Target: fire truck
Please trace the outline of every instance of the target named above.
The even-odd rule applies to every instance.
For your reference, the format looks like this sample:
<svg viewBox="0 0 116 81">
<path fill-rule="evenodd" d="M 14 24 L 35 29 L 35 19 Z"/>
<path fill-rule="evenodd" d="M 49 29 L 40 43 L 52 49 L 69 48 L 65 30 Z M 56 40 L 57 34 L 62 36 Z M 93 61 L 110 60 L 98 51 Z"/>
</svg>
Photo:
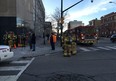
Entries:
<svg viewBox="0 0 116 81">
<path fill-rule="evenodd" d="M 80 26 L 76 27 L 72 29 L 69 30 L 76 35 L 76 39 L 77 41 L 76 40 L 77 44 L 80 43 L 93 45 L 94 44 L 97 42 L 98 36 L 96 29 L 94 26 Z"/>
</svg>

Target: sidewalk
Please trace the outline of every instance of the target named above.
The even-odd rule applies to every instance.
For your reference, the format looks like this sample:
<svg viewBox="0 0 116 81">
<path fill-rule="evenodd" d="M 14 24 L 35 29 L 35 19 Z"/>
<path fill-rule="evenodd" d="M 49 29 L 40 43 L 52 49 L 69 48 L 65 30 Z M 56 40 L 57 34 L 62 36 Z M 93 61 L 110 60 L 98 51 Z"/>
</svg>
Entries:
<svg viewBox="0 0 116 81">
<path fill-rule="evenodd" d="M 23 47 L 19 47 L 15 49 L 12 49 L 12 50 L 14 53 L 14 58 L 13 56 L 12 60 L 16 60 L 24 57 L 30 57 L 43 56 L 47 56 L 47 55 L 62 51 L 62 49 L 60 45 L 60 42 L 59 41 L 56 43 L 55 50 L 51 50 L 51 46 L 46 39 L 45 44 L 44 46 L 44 39 L 43 38 L 39 38 L 38 40 L 37 38 L 36 45 L 36 50 L 35 51 L 31 51 L 29 47 L 30 46 Z"/>
</svg>

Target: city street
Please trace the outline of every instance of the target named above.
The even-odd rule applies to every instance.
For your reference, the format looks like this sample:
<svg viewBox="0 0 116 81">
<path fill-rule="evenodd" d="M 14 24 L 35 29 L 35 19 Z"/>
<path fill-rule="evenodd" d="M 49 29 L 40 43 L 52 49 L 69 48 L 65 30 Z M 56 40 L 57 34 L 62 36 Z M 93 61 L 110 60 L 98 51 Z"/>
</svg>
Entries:
<svg viewBox="0 0 116 81">
<path fill-rule="evenodd" d="M 19 54 L 23 56 L 16 55 L 18 56 L 16 57 L 15 55 L 15 60 L 13 57 L 13 61 L 9 63 L 1 63 L 0 66 L 0 81 L 27 81 L 25 80 L 32 81 L 61 81 L 61 79 L 64 81 L 69 81 L 71 80 L 66 80 L 69 79 L 71 76 L 73 79 L 72 81 L 73 81 L 81 79 L 83 81 L 115 81 L 116 79 L 116 63 L 115 65 L 116 59 L 116 53 L 115 55 L 116 49 L 116 43 L 111 43 L 109 39 L 110 38 L 101 38 L 96 45 L 91 46 L 85 45 L 78 45 L 77 48 L 78 53 L 74 56 L 68 57 L 63 57 L 62 49 L 60 49 L 60 46 L 56 46 L 56 50 L 55 51 L 51 51 L 50 46 L 46 46 L 42 48 L 37 47 L 38 50 L 34 52 L 30 52 L 27 47 L 25 50 L 17 48 L 17 50 L 14 50 L 14 52 L 23 50 Z M 24 54 L 24 52 L 27 53 L 31 53 L 29 54 Z M 20 54 L 21 53 L 23 54 Z M 24 58 L 21 58 L 22 57 Z M 63 78 L 64 77 L 66 78 Z M 55 80 L 56 79 L 58 80 Z"/>
<path fill-rule="evenodd" d="M 110 39 L 102 39 L 101 41 L 100 39 L 97 45 L 92 47 L 88 46 L 79 46 L 77 55 L 76 56 L 68 57 L 63 57 L 62 52 L 55 53 L 51 55 L 45 56 L 39 56 L 35 58 L 35 59 L 22 75 L 20 77 L 18 81 L 28 80 L 29 81 L 56 81 L 55 79 L 59 80 L 59 81 L 64 77 L 61 77 L 62 76 L 69 77 L 65 75 L 68 74 L 69 74 L 69 76 L 73 75 L 77 76 L 77 79 L 80 75 L 82 80 L 83 81 L 115 81 L 116 79 L 116 66 L 115 61 L 116 63 L 116 57 L 115 53 L 116 49 L 116 44 L 111 43 L 109 40 Z M 67 79 L 65 77 L 63 81 L 70 81 Z M 60 78 L 57 77 L 60 75 Z M 73 80 L 71 81 L 76 81 L 74 80 Z M 49 80 L 44 80 L 47 79 Z"/>
<path fill-rule="evenodd" d="M 0 0 L 0 58 L 0 81 L 116 81 L 116 9 L 116 0 L 66 0 L 68 1 L 62 0 L 6 0 Z"/>
</svg>

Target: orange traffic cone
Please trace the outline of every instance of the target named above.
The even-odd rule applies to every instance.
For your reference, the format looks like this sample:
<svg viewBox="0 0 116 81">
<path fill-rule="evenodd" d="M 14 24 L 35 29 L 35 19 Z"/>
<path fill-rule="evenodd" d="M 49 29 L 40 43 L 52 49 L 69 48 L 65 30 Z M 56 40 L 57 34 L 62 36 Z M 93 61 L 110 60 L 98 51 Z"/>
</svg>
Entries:
<svg viewBox="0 0 116 81">
<path fill-rule="evenodd" d="M 16 49 L 16 44 L 14 44 L 14 48 Z"/>
</svg>

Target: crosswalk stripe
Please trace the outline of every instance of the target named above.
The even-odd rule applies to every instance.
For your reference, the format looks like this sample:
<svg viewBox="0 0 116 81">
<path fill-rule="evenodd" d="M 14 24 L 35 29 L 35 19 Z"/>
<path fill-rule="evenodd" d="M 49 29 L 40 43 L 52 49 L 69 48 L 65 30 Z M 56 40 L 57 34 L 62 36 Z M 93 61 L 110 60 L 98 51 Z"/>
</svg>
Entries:
<svg viewBox="0 0 116 81">
<path fill-rule="evenodd" d="M 9 67 L 5 66 L 6 67 L 0 67 L 0 71 L 12 71 L 17 70 L 21 70 L 25 67 L 23 66 L 13 66 Z"/>
<path fill-rule="evenodd" d="M 112 49 L 116 49 L 116 47 L 105 46 L 108 48 Z"/>
<path fill-rule="evenodd" d="M 103 47 L 97 47 L 97 48 L 106 50 L 110 50 L 110 49 Z"/>
<path fill-rule="evenodd" d="M 96 48 L 90 47 L 90 49 L 95 50 L 96 51 L 97 50 L 101 50 Z"/>
<path fill-rule="evenodd" d="M 25 61 L 27 60 L 23 60 L 19 61 L 14 61 L 10 63 L 26 63 L 31 62 L 29 60 Z"/>
<path fill-rule="evenodd" d="M 7 65 L 7 64 L 0 67 L 0 81 L 17 81 L 17 80 L 22 73 L 30 64 L 34 59 L 33 57 L 32 59 L 28 60 L 21 60 L 10 62 L 11 63 Z"/>
<path fill-rule="evenodd" d="M 17 76 L 11 75 L 13 76 L 0 76 L 0 81 L 17 81 L 13 79 Z"/>
<path fill-rule="evenodd" d="M 32 62 L 35 58 L 32 58 L 28 64 L 23 68 L 24 69 L 20 71 L 16 77 L 16 81 L 24 71 Z"/>
<path fill-rule="evenodd" d="M 90 50 L 82 47 L 78 48 L 84 51 L 90 51 Z"/>
</svg>

